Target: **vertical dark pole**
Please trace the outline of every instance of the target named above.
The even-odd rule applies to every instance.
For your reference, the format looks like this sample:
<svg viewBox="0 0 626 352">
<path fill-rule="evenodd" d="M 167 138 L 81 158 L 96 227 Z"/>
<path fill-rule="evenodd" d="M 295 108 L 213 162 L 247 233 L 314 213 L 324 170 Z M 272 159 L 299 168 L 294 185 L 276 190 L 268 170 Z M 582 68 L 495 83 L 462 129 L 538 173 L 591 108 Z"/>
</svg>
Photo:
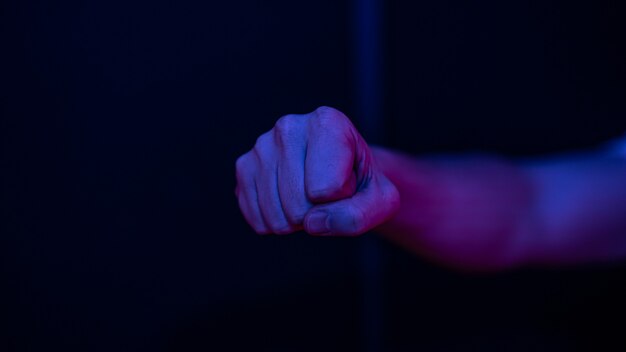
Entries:
<svg viewBox="0 0 626 352">
<path fill-rule="evenodd" d="M 383 50 L 382 46 L 383 26 L 383 0 L 352 0 L 353 4 L 353 66 L 354 70 L 355 118 L 360 131 L 369 143 L 382 144 L 384 136 L 383 125 Z M 370 234 L 361 239 L 360 260 L 362 292 L 362 325 L 363 343 L 367 352 L 378 352 L 383 350 L 383 322 L 382 253 L 377 238 Z"/>
<path fill-rule="evenodd" d="M 370 143 L 383 143 L 383 90 L 383 0 L 352 0 L 354 5 L 353 52 L 354 86 L 357 120 L 360 130 Z"/>
</svg>

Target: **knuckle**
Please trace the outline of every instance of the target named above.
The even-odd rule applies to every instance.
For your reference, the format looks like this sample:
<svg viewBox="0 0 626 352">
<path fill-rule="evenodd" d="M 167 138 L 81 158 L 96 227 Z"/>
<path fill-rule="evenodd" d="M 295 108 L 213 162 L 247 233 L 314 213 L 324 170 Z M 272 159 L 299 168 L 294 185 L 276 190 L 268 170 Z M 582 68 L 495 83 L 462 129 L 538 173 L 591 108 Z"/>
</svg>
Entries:
<svg viewBox="0 0 626 352">
<path fill-rule="evenodd" d="M 316 109 L 311 122 L 312 126 L 316 129 L 322 130 L 326 130 L 337 129 L 342 130 L 349 129 L 352 125 L 349 120 L 344 114 L 339 111 L 335 109 L 330 107 L 323 106 Z"/>
<path fill-rule="evenodd" d="M 286 115 L 277 120 L 274 129 L 274 135 L 278 142 L 284 143 L 284 142 L 295 137 L 300 127 L 300 122 L 297 116 L 293 115 Z"/>
<path fill-rule="evenodd" d="M 294 116 L 292 115 L 285 115 L 278 119 L 275 124 L 275 130 L 276 130 L 280 132 L 289 132 L 290 129 L 293 128 L 295 122 L 294 120 Z"/>
<path fill-rule="evenodd" d="M 242 168 L 245 164 L 247 160 L 248 156 L 248 152 L 245 152 L 247 153 L 241 155 L 236 159 L 236 163 L 235 164 L 237 169 L 238 169 Z"/>
<path fill-rule="evenodd" d="M 324 116 L 322 115 L 330 116 L 343 115 L 337 109 L 327 106 L 320 106 L 315 110 L 317 114 L 317 115 Z"/>
<path fill-rule="evenodd" d="M 236 172 L 237 176 L 242 174 L 247 170 L 248 166 L 249 152 L 238 157 L 235 164 Z"/>
<path fill-rule="evenodd" d="M 343 113 L 336 109 L 331 107 L 325 106 L 319 106 L 315 111 L 315 116 L 318 121 L 326 122 L 346 119 L 346 117 Z"/>
<path fill-rule="evenodd" d="M 257 137 L 255 144 L 255 148 L 259 148 L 263 147 L 269 143 L 271 139 L 271 134 L 268 132 L 266 132 Z"/>
<path fill-rule="evenodd" d="M 273 147 L 273 135 L 270 130 L 257 138 L 254 148 L 252 150 L 253 155 L 260 160 L 263 160 L 270 157 L 274 148 Z"/>
</svg>

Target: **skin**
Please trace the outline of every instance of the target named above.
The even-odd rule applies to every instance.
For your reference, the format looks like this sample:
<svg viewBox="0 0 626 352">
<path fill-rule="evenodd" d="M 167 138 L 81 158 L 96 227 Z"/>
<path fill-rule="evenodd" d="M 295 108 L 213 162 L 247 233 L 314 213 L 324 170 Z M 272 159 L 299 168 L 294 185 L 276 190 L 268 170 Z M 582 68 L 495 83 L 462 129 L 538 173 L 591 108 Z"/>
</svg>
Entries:
<svg viewBox="0 0 626 352">
<path fill-rule="evenodd" d="M 258 138 L 254 148 L 236 160 L 237 185 L 235 193 L 245 219 L 257 233 L 286 235 L 301 230 L 315 236 L 357 236 L 371 230 L 430 260 L 455 269 L 473 271 L 495 271 L 527 265 L 563 265 L 619 260 L 626 257 L 626 159 L 595 152 L 555 156 L 532 160 L 512 161 L 495 155 L 471 154 L 419 158 L 380 146 L 369 146 L 346 116 L 333 108 L 321 107 L 308 114 L 283 116 L 272 129 Z"/>
</svg>

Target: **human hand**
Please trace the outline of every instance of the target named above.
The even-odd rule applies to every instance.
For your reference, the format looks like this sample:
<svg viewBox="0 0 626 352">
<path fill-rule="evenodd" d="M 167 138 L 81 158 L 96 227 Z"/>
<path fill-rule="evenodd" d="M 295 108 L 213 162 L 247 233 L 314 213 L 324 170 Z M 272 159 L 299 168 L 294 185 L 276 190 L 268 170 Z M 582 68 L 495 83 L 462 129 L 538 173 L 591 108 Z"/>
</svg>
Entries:
<svg viewBox="0 0 626 352">
<path fill-rule="evenodd" d="M 302 115 L 286 115 L 278 120 L 273 129 L 260 136 L 251 150 L 238 158 L 236 164 L 237 187 L 235 191 L 242 213 L 247 221 L 258 234 L 287 234 L 304 229 L 310 235 L 329 235 L 350 236 L 362 234 L 386 221 L 398 210 L 400 201 L 398 190 L 378 167 L 367 144 L 347 117 L 337 110 L 327 107 L 321 107 L 311 113 Z"/>
</svg>

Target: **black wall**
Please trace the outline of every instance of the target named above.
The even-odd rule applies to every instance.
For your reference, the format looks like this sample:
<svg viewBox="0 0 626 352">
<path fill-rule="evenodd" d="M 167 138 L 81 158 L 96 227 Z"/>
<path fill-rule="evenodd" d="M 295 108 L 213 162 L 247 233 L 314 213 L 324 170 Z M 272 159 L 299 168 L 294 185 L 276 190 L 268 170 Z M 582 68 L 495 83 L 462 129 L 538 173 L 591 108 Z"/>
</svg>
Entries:
<svg viewBox="0 0 626 352">
<path fill-rule="evenodd" d="M 319 239 L 300 234 L 281 237 L 256 237 L 239 212 L 234 195 L 234 161 L 283 114 L 308 112 L 320 105 L 336 106 L 350 115 L 353 110 L 349 1 L 240 1 L 222 2 L 160 1 L 52 2 L 28 0 L 1 3 L 0 163 L 0 351 L 133 351 L 280 350 L 288 351 L 361 350 L 363 346 L 358 251 L 360 239 Z M 479 1 L 386 2 L 386 108 L 387 144 L 413 153 L 481 149 L 516 155 L 542 153 L 592 145 L 625 131 L 624 6 L 606 2 Z M 393 246 L 383 243 L 385 315 L 382 332 L 387 350 L 459 351 L 558 350 L 624 349 L 624 266 L 562 270 L 527 270 L 488 276 L 467 276 L 435 267 Z"/>
<path fill-rule="evenodd" d="M 426 153 L 476 151 L 497 152 L 511 157 L 541 155 L 583 148 L 596 148 L 607 140 L 624 135 L 626 129 L 626 6 L 618 1 L 466 1 L 445 0 L 437 1 L 387 2 L 387 116 L 389 145 L 417 154 Z M 626 271 L 623 262 L 607 266 L 590 266 L 559 270 L 539 268 L 485 276 L 459 275 L 428 265 L 399 249 L 389 246 L 386 267 L 387 319 L 385 336 L 390 350 L 455 351 L 620 351 L 626 349 L 625 322 Z"/>
</svg>

